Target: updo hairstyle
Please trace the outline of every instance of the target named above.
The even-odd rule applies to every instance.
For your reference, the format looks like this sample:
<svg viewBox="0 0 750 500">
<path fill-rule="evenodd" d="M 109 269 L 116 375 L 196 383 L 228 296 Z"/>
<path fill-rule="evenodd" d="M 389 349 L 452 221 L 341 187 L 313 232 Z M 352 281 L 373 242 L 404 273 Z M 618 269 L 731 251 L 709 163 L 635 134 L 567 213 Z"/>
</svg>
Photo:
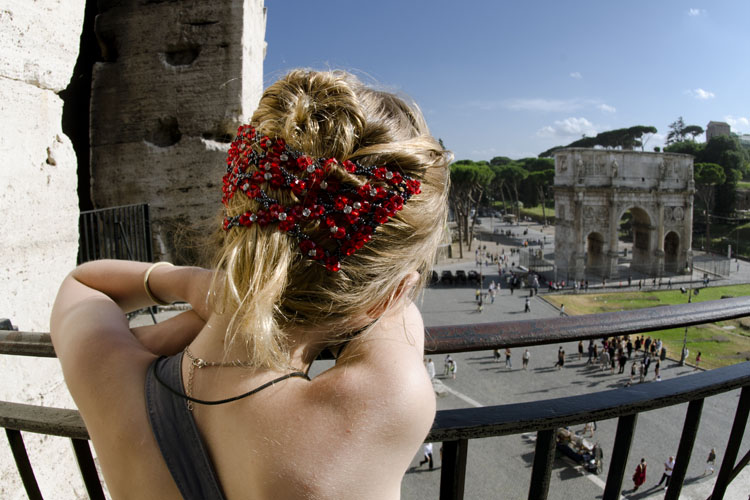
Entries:
<svg viewBox="0 0 750 500">
<path fill-rule="evenodd" d="M 419 109 L 392 94 L 368 88 L 355 77 L 345 72 L 321 72 L 295 70 L 269 87 L 264 93 L 251 122 L 261 135 L 284 139 L 288 147 L 314 157 L 356 161 L 365 166 L 384 166 L 421 181 L 421 194 L 414 195 L 394 217 L 377 228 L 369 243 L 352 255 L 342 259 L 340 272 L 331 272 L 319 263 L 301 256 L 297 240 L 271 224 L 267 226 L 234 227 L 227 231 L 217 257 L 215 289 L 219 309 L 234 316 L 227 333 L 226 347 L 243 341 L 255 366 L 279 369 L 290 369 L 286 334 L 294 329 L 324 329 L 329 332 L 326 348 L 340 343 L 364 326 L 352 320 L 365 317 L 372 311 L 382 311 L 407 276 L 414 271 L 420 272 L 422 279 L 412 293 L 417 294 L 428 277 L 438 244 L 442 241 L 446 222 L 450 155 L 430 134 Z M 225 215 L 230 216 L 260 209 L 258 200 L 238 194 L 229 201 Z M 300 201 L 289 189 L 275 190 L 269 187 L 264 190 L 283 205 L 292 205 Z M 330 176 L 358 185 L 368 182 L 336 166 Z"/>
</svg>

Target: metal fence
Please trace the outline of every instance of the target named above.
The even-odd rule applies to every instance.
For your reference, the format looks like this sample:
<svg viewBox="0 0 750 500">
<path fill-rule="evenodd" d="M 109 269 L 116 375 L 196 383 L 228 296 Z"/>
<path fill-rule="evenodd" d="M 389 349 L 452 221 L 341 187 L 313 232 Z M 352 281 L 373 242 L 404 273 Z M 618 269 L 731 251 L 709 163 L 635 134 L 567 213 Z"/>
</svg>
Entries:
<svg viewBox="0 0 750 500">
<path fill-rule="evenodd" d="M 532 271 L 540 273 L 552 271 L 554 268 L 554 263 L 543 258 L 543 252 L 539 249 L 525 249 L 520 251 L 520 265 L 525 267 Z"/>
<path fill-rule="evenodd" d="M 123 259 L 149 262 L 153 261 L 151 230 L 148 204 L 136 204 L 81 212 L 79 222 L 79 241 L 78 264 L 93 260 L 104 259 Z"/>
<path fill-rule="evenodd" d="M 620 499 L 627 460 L 640 413 L 667 406 L 688 403 L 673 474 L 665 498 L 677 500 L 685 480 L 685 474 L 699 426 L 704 400 L 708 396 L 741 388 L 734 419 L 726 447 L 718 455 L 723 457 L 711 499 L 723 499 L 727 487 L 750 461 L 750 451 L 740 456 L 740 447 L 750 411 L 750 362 L 678 378 L 656 384 L 532 402 L 438 411 L 427 441 L 443 443 L 440 498 L 458 500 L 464 497 L 468 448 L 471 440 L 535 431 L 537 436 L 528 494 L 529 499 L 547 499 L 555 447 L 555 430 L 560 427 L 618 417 L 617 430 L 602 500 Z M 649 332 L 671 327 L 692 325 L 750 316 L 750 296 L 730 299 L 603 314 L 536 320 L 430 327 L 425 341 L 425 351 L 433 354 L 546 344 L 608 336 Z M 20 431 L 63 436 L 71 439 L 90 498 L 104 498 L 88 445 L 85 425 L 76 411 L 4 402 L 0 402 L 0 427 L 4 427 L 21 476 L 30 498 L 41 498 Z M 0 354 L 55 357 L 48 334 L 0 331 Z"/>
<path fill-rule="evenodd" d="M 728 277 L 730 273 L 731 263 L 731 259 L 725 257 L 707 254 L 705 255 L 695 255 L 693 259 L 693 266 L 694 270 L 717 276 Z"/>
</svg>

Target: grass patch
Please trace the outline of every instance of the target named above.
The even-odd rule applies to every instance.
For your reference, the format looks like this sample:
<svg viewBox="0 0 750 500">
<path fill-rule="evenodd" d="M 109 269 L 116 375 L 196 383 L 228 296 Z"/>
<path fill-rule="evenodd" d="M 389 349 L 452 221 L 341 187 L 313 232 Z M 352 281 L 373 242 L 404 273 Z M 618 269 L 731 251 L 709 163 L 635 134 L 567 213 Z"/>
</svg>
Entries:
<svg viewBox="0 0 750 500">
<path fill-rule="evenodd" d="M 702 353 L 702 365 L 707 368 L 714 368 L 738 363 L 750 359 L 750 317 L 736 320 L 732 320 L 697 326 L 688 328 L 688 348 L 690 352 L 689 362 L 693 362 L 698 351 Z M 628 292 L 597 294 L 577 294 L 549 296 L 544 298 L 557 307 L 561 304 L 565 304 L 565 312 L 570 315 L 590 314 L 630 310 L 669 305 L 685 304 L 688 297 L 677 289 L 662 291 Z M 720 299 L 724 297 L 736 297 L 750 295 L 750 285 L 735 285 L 701 289 L 699 295 L 693 295 L 693 303 Z M 682 348 L 684 328 L 674 328 L 650 333 L 651 338 L 661 338 L 666 346 L 668 355 L 672 358 L 678 358 Z"/>
</svg>

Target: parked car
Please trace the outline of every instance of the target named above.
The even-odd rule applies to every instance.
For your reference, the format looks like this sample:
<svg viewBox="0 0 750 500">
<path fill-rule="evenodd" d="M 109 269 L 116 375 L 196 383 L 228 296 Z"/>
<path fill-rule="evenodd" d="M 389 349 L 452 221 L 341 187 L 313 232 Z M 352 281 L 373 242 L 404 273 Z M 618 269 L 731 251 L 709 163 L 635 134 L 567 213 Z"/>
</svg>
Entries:
<svg viewBox="0 0 750 500">
<path fill-rule="evenodd" d="M 480 283 L 480 276 L 478 272 L 474 270 L 470 270 L 468 273 L 468 281 L 472 283 L 476 283 L 478 286 Z"/>
<path fill-rule="evenodd" d="M 439 276 L 436 271 L 433 270 L 428 284 L 431 286 L 438 284 L 439 280 Z"/>
<path fill-rule="evenodd" d="M 457 270 L 455 274 L 456 280 L 459 283 L 466 283 L 467 281 L 467 276 L 465 271 L 463 270 Z"/>
<path fill-rule="evenodd" d="M 455 280 L 454 276 L 450 270 L 443 270 L 441 274 L 441 280 L 440 278 L 441 283 L 446 284 L 454 284 Z"/>
</svg>

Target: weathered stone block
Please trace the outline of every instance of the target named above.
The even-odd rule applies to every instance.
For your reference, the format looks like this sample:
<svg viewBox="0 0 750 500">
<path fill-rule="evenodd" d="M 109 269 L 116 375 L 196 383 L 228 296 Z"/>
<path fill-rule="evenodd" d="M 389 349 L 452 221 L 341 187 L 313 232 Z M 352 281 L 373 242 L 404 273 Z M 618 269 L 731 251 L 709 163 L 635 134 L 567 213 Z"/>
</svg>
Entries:
<svg viewBox="0 0 750 500">
<path fill-rule="evenodd" d="M 114 4 L 97 18 L 96 31 L 105 49 L 107 62 L 97 64 L 94 69 L 91 116 L 91 150 L 92 198 L 97 208 L 143 202 L 151 204 L 156 257 L 163 259 L 177 259 L 171 233 L 177 224 L 192 225 L 217 213 L 226 152 L 239 124 L 248 120 L 256 106 L 262 90 L 262 60 L 264 51 L 265 15 L 262 1 L 174 2 L 138 2 L 131 0 Z"/>
</svg>

